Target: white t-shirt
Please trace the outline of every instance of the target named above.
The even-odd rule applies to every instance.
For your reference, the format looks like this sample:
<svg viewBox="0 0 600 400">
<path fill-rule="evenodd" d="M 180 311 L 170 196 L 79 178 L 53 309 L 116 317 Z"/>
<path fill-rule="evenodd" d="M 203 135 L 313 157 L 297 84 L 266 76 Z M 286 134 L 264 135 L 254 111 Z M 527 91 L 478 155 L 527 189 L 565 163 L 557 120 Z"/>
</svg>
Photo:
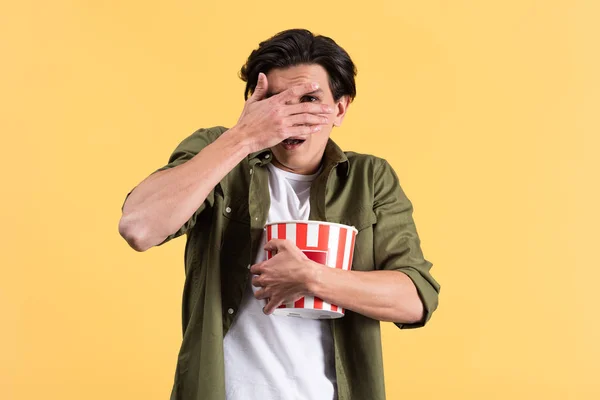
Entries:
<svg viewBox="0 0 600 400">
<path fill-rule="evenodd" d="M 259 288 L 252 287 L 250 278 L 237 317 L 224 338 L 224 349 L 226 396 L 227 400 L 328 400 L 337 399 L 333 341 L 328 320 L 314 320 L 272 315 L 267 316 L 262 312 L 265 301 L 256 299 L 252 293 Z M 310 211 L 310 187 L 317 174 L 311 175 L 300 175 L 284 171 L 268 163 L 271 202 L 267 222 L 294 220 L 308 220 Z M 265 251 L 258 251 L 256 263 L 266 260 Z"/>
</svg>

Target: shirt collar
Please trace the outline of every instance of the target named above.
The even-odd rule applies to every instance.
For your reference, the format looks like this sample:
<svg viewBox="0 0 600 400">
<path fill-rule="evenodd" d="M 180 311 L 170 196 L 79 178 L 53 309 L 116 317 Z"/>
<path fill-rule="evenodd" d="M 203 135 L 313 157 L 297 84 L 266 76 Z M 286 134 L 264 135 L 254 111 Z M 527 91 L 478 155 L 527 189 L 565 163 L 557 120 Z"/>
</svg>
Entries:
<svg viewBox="0 0 600 400">
<path fill-rule="evenodd" d="M 349 174 L 349 161 L 346 155 L 338 145 L 330 138 L 327 143 L 325 150 L 324 155 L 325 164 L 331 163 L 337 165 L 337 173 L 342 176 L 347 177 Z"/>
<path fill-rule="evenodd" d="M 272 159 L 272 151 L 269 149 L 264 149 L 259 151 L 251 153 L 248 155 L 249 160 L 258 159 L 264 163 L 269 163 Z"/>
<path fill-rule="evenodd" d="M 324 164 L 335 164 L 337 167 L 337 171 L 339 175 L 347 177 L 349 173 L 349 161 L 346 155 L 338 145 L 329 137 L 324 153 Z M 272 151 L 269 149 L 264 149 L 248 155 L 250 161 L 257 159 L 261 162 L 262 165 L 269 163 L 273 157 Z"/>
</svg>

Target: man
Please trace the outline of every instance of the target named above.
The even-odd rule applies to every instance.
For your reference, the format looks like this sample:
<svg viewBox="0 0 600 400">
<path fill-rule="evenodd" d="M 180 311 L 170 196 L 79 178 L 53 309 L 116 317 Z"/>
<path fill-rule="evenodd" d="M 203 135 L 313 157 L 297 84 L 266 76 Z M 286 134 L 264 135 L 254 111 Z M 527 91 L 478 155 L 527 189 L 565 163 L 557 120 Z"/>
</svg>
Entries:
<svg viewBox="0 0 600 400">
<path fill-rule="evenodd" d="M 437 307 L 439 286 L 429 273 L 432 264 L 424 259 L 412 215 L 412 207 L 388 162 L 377 157 L 342 151 L 329 137 L 333 127 L 341 124 L 355 93 L 355 67 L 348 54 L 331 39 L 303 30 L 288 30 L 263 42 L 252 52 L 241 71 L 247 101 L 237 124 L 229 129 L 218 127 L 198 130 L 176 148 L 167 165 L 149 176 L 127 196 L 119 226 L 120 233 L 135 250 L 143 251 L 187 233 L 183 311 L 183 337 L 171 399 L 203 399 L 385 399 L 379 321 L 391 321 L 404 328 L 423 326 Z M 358 229 L 352 271 L 336 270 L 311 261 L 292 243 L 277 239 L 266 243 L 263 235 L 265 223 L 284 219 L 319 220 L 353 225 Z M 307 295 L 315 296 L 346 309 L 346 316 L 335 320 L 310 320 L 271 315 L 279 305 Z M 277 252 L 273 258 L 265 262 L 264 249 Z"/>
</svg>

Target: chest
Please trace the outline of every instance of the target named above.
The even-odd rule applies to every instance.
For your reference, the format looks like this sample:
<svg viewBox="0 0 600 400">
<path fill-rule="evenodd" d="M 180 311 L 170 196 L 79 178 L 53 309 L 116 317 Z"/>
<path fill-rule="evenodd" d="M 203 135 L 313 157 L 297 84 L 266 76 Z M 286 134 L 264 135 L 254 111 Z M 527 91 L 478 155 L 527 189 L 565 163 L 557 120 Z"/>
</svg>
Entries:
<svg viewBox="0 0 600 400">
<path fill-rule="evenodd" d="M 214 218 L 219 220 L 220 231 L 219 246 L 223 265 L 247 267 L 255 258 L 260 246 L 264 225 L 276 217 L 268 213 L 278 207 L 272 207 L 272 202 L 290 201 L 288 198 L 275 198 L 276 194 L 270 188 L 268 175 L 266 168 L 256 167 L 248 170 L 246 175 L 243 167 L 237 171 L 237 175 L 223 181 L 215 194 Z M 342 178 L 336 175 L 334 169 L 325 170 L 310 185 L 308 202 L 310 210 L 309 219 L 343 224 L 353 226 L 359 231 L 356 238 L 353 270 L 373 270 L 373 226 L 377 221 L 373 210 L 374 206 L 372 180 L 367 177 Z M 300 199 L 291 197 L 300 207 L 307 202 Z"/>
</svg>

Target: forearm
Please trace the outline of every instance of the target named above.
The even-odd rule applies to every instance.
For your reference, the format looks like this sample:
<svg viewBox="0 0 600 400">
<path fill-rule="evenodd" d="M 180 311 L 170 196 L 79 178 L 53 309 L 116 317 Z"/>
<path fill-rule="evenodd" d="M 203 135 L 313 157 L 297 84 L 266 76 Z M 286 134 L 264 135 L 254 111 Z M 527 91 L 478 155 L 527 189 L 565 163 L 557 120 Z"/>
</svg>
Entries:
<svg viewBox="0 0 600 400">
<path fill-rule="evenodd" d="M 232 170 L 248 153 L 242 133 L 233 128 L 224 133 L 214 142 L 209 145 L 188 161 L 176 167 L 158 172 L 148 177 L 133 190 L 123 207 L 123 213 L 119 225 L 119 232 L 135 250 L 144 251 L 162 242 L 166 237 L 175 232 L 190 218 L 206 199 L 210 192 L 226 174 Z"/>
<path fill-rule="evenodd" d="M 413 282 L 407 275 L 397 271 L 348 271 L 332 268 L 315 263 L 315 273 L 311 275 L 311 280 L 307 285 L 310 292 L 321 299 L 377 320 L 404 323 L 414 323 L 420 321 L 423 316 L 423 305 Z"/>
</svg>

